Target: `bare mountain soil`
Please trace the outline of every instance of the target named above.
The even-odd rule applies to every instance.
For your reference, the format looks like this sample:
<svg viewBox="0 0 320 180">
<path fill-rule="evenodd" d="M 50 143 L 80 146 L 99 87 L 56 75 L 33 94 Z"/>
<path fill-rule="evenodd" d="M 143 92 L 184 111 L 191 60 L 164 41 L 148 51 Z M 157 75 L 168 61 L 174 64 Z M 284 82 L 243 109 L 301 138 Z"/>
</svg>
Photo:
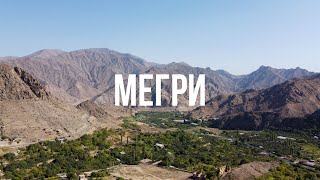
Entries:
<svg viewBox="0 0 320 180">
<path fill-rule="evenodd" d="M 106 117 L 102 119 L 98 119 L 95 117 L 90 115 L 86 112 L 69 105 L 47 101 L 21 100 L 23 101 L 0 101 L 0 120 L 2 125 L 4 126 L 3 131 L 3 135 L 14 139 L 20 139 L 27 142 L 37 142 L 41 140 L 55 139 L 56 137 L 77 138 L 85 134 L 93 132 L 93 131 L 104 127 L 115 128 L 120 127 L 121 121 L 111 117 Z"/>
<path fill-rule="evenodd" d="M 123 177 L 124 179 L 145 180 L 185 180 L 192 176 L 192 174 L 191 173 L 183 172 L 184 171 L 171 170 L 151 165 L 144 164 L 141 164 L 137 165 L 122 165 L 118 167 L 111 172 L 111 175 L 117 177 Z"/>
<path fill-rule="evenodd" d="M 277 167 L 278 165 L 277 163 L 273 162 L 252 162 L 250 163 L 244 164 L 237 168 L 233 169 L 229 172 L 223 175 L 222 179 L 225 180 L 233 179 L 242 180 L 254 180 L 254 179 L 263 175 L 267 173 L 273 168 Z"/>
</svg>

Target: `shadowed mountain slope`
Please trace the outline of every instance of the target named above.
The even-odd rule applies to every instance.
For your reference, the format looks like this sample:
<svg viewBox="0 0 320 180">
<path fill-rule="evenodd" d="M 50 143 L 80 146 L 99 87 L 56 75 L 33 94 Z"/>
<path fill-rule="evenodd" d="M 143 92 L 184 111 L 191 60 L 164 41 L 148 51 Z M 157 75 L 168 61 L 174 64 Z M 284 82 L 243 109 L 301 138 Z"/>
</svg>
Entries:
<svg viewBox="0 0 320 180">
<path fill-rule="evenodd" d="M 245 129 L 259 129 L 264 127 L 273 126 L 276 124 L 280 125 L 283 118 L 303 117 L 309 114 L 311 114 L 320 109 L 320 74 L 318 74 L 313 76 L 300 79 L 293 79 L 263 90 L 248 90 L 242 93 L 230 95 L 221 95 L 216 97 L 208 102 L 206 107 L 199 107 L 193 111 L 194 116 L 200 117 L 217 117 L 220 119 L 215 121 L 216 125 L 223 128 L 238 129 L 236 128 Z"/>
</svg>

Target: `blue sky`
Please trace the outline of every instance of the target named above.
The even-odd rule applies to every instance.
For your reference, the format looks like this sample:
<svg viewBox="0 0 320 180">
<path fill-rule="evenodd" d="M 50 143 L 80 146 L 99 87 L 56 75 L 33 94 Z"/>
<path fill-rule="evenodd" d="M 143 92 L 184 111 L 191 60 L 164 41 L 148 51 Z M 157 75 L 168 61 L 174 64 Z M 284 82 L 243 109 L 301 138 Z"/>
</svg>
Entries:
<svg viewBox="0 0 320 180">
<path fill-rule="evenodd" d="M 320 72 L 320 0 L 314 0 L 267 0 L 263 1 L 251 0 L 204 0 L 200 1 L 190 0 L 112 0 L 99 1 L 95 0 L 86 1 L 76 0 L 56 0 L 52 1 L 34 0 L 23 1 L 11 0 L 0 0 L 0 56 L 6 56 L 13 55 L 22 56 L 41 49 L 61 49 L 67 51 L 86 48 L 94 48 L 103 47 L 122 52 L 127 52 L 158 63 L 185 62 L 194 66 L 207 67 L 214 69 L 224 69 L 234 74 L 241 74 L 248 73 L 256 69 L 261 65 L 267 65 L 279 68 L 293 68 L 298 66 L 314 71 Z"/>
</svg>

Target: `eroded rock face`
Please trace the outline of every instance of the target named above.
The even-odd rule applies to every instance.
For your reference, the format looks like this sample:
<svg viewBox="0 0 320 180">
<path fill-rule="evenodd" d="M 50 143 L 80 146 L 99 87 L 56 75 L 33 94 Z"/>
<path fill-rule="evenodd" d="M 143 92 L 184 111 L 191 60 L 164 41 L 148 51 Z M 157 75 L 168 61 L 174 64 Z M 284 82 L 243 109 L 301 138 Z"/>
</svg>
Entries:
<svg viewBox="0 0 320 180">
<path fill-rule="evenodd" d="M 103 118 L 109 115 L 108 114 L 108 113 L 104 111 L 101 107 L 89 100 L 87 101 L 86 101 L 78 105 L 77 106 L 78 109 L 81 109 L 86 111 L 91 115 L 98 118 Z"/>
<path fill-rule="evenodd" d="M 23 70 L 17 67 L 13 68 L 11 66 L 4 64 L 0 64 L 0 100 L 13 100 L 28 99 L 32 99 L 37 98 L 46 99 L 50 98 L 50 94 L 48 93 L 43 85 L 29 74 Z"/>
<path fill-rule="evenodd" d="M 14 70 L 20 77 L 22 81 L 26 83 L 30 88 L 35 95 L 39 98 L 45 99 L 49 97 L 49 93 L 46 91 L 45 86 L 41 84 L 38 80 L 35 79 L 29 74 L 25 71 L 18 67 L 15 67 Z"/>
</svg>

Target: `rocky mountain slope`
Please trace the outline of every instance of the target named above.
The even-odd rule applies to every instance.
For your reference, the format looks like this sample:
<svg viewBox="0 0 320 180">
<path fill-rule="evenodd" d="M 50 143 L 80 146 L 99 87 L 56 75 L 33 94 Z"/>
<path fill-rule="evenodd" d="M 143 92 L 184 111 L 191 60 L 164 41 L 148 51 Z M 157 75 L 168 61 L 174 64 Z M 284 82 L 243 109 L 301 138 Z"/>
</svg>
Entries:
<svg viewBox="0 0 320 180">
<path fill-rule="evenodd" d="M 7 100 L 9 99 L 13 100 L 28 99 L 38 98 L 43 99 L 47 99 L 50 97 L 49 94 L 44 87 L 40 82 L 32 78 L 32 76 L 18 67 L 12 68 L 8 65 L 0 64 L 0 100 Z"/>
<path fill-rule="evenodd" d="M 230 95 L 221 95 L 216 97 L 208 102 L 206 107 L 199 107 L 193 111 L 193 115 L 199 117 L 203 117 L 220 118 L 214 121 L 215 125 L 222 128 L 233 129 L 260 129 L 266 127 L 278 126 L 281 125 L 283 119 L 304 117 L 309 114 L 311 114 L 320 109 L 320 74 L 318 74 L 313 76 L 300 79 L 296 79 L 290 80 L 263 90 L 248 90 L 242 93 Z"/>
<path fill-rule="evenodd" d="M 32 73 L 36 77 L 38 77 L 42 81 L 48 84 L 49 89 L 53 94 L 61 99 L 74 103 L 78 103 L 91 98 L 105 90 L 114 83 L 114 74 L 117 73 L 127 74 L 132 73 L 137 73 L 148 68 L 151 63 L 146 62 L 140 58 L 127 54 L 123 54 L 107 49 L 89 49 L 85 50 L 82 50 L 70 52 L 66 52 L 59 50 L 41 50 L 30 55 L 19 58 L 6 60 L 6 63 L 23 68 Z"/>
<path fill-rule="evenodd" d="M 53 139 L 56 137 L 77 137 L 101 127 L 106 126 L 107 119 L 104 121 L 91 116 L 86 112 L 78 109 L 73 106 L 63 103 L 49 93 L 44 85 L 25 71 L 17 67 L 13 68 L 8 65 L 0 64 L 0 112 L 1 138 L 18 139 L 22 140 L 22 143 L 36 142 L 43 139 Z M 6 142 L 1 142 L 0 146 L 10 146 L 10 144 L 3 144 Z"/>
<path fill-rule="evenodd" d="M 187 77 L 192 73 L 196 78 L 200 74 L 206 74 L 206 101 L 220 94 L 225 93 L 232 93 L 227 89 L 231 89 L 232 81 L 220 75 L 216 72 L 208 68 L 195 68 L 188 65 L 184 63 L 171 63 L 171 64 L 154 67 L 140 73 L 145 74 L 171 74 L 182 74 Z M 162 80 L 162 104 L 163 108 L 149 109 L 147 110 L 176 110 L 185 111 L 194 109 L 194 106 L 189 107 L 188 90 L 184 95 L 178 96 L 179 102 L 178 107 L 171 107 L 172 101 L 172 89 L 171 80 Z M 94 97 L 90 101 L 96 104 L 100 107 L 106 111 L 110 110 L 114 104 L 114 85 L 112 87 Z M 146 82 L 146 86 L 151 87 L 152 91 L 149 95 L 148 92 L 145 96 L 146 100 L 152 100 L 155 106 L 156 101 L 155 100 L 156 95 L 155 88 L 155 75 L 154 79 Z M 137 91 L 137 104 L 139 104 L 138 95 L 139 88 Z M 142 108 L 138 107 L 139 110 L 147 108 Z M 124 111 L 126 109 L 120 108 Z"/>
</svg>

